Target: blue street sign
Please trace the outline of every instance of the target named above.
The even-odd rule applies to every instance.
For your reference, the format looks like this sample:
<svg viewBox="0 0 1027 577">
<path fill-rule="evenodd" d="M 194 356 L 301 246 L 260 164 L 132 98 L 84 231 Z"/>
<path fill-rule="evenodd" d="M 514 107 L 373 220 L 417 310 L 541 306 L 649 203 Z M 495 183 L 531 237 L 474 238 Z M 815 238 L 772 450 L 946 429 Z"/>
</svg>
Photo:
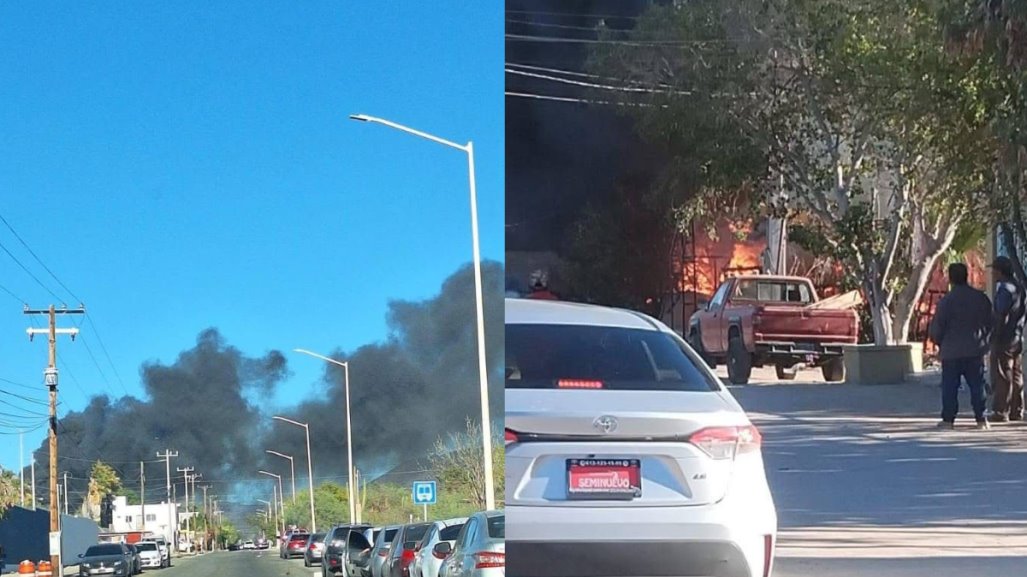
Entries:
<svg viewBox="0 0 1027 577">
<path fill-rule="evenodd" d="M 418 505 L 432 505 L 436 504 L 437 496 L 437 487 L 435 481 L 419 481 L 413 483 L 412 492 L 413 502 Z"/>
</svg>

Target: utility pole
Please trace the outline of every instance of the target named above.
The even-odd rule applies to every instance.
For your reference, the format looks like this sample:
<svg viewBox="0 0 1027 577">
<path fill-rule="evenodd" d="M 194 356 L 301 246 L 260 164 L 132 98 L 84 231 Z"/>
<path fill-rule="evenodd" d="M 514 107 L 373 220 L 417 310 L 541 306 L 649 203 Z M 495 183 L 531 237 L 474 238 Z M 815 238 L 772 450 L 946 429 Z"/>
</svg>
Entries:
<svg viewBox="0 0 1027 577">
<path fill-rule="evenodd" d="M 140 489 L 141 511 L 141 531 L 145 533 L 146 527 L 145 522 L 146 524 L 145 502 L 146 498 L 145 491 L 145 470 L 144 461 L 140 461 Z"/>
<path fill-rule="evenodd" d="M 204 485 L 199 488 L 203 491 L 204 528 L 203 550 L 206 550 L 206 546 L 209 535 L 209 516 L 208 509 L 207 492 L 210 487 L 209 485 Z"/>
<path fill-rule="evenodd" d="M 188 535 L 190 529 L 189 506 L 189 484 L 190 472 L 194 471 L 194 468 L 190 467 L 186 467 L 184 468 L 177 468 L 177 471 L 184 473 L 184 477 L 185 481 L 184 485 L 185 523 L 186 531 Z"/>
<path fill-rule="evenodd" d="M 68 515 L 68 473 L 64 471 L 63 495 L 64 493 L 64 515 Z"/>
<path fill-rule="evenodd" d="M 171 483 L 170 458 L 180 456 L 177 451 L 166 450 L 164 454 L 157 453 L 157 456 L 166 459 L 166 498 L 169 515 L 168 520 L 169 534 L 168 538 L 170 547 L 171 543 L 176 543 L 174 536 L 177 531 L 177 527 L 174 518 L 175 517 L 173 509 Z"/>
<path fill-rule="evenodd" d="M 24 470 L 23 459 L 24 455 L 23 442 L 24 433 L 22 430 L 19 434 L 19 469 L 20 491 L 20 501 L 23 508 L 25 507 L 25 495 Z"/>
<path fill-rule="evenodd" d="M 59 310 L 52 304 L 48 309 L 36 309 L 24 308 L 24 315 L 47 315 L 49 320 L 49 329 L 28 328 L 27 333 L 31 341 L 35 334 L 48 334 L 48 366 L 45 372 L 45 383 L 49 391 L 49 430 L 48 434 L 49 460 L 49 485 L 50 531 L 57 534 L 60 530 L 60 505 L 58 501 L 57 458 L 57 399 L 58 371 L 56 367 L 56 340 L 58 334 L 67 334 L 73 339 L 79 333 L 77 328 L 61 329 L 56 328 L 56 314 L 85 314 L 85 308 L 80 306 L 77 310 L 63 307 Z M 62 567 L 60 551 L 52 552 L 50 559 L 53 567 Z"/>
</svg>

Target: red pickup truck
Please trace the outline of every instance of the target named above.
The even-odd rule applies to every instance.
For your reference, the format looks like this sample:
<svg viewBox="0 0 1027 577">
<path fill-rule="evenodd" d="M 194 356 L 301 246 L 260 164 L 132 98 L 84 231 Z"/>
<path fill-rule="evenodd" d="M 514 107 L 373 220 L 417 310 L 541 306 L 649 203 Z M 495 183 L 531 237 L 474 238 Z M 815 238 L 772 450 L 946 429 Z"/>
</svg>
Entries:
<svg viewBox="0 0 1027 577">
<path fill-rule="evenodd" d="M 770 276 L 742 276 L 729 279 L 720 286 L 704 310 L 697 311 L 689 321 L 688 342 L 712 367 L 726 363 L 730 382 L 734 384 L 747 384 L 752 368 L 774 365 L 779 379 L 792 380 L 801 367 L 820 367 L 826 380 L 839 381 L 845 379 L 841 346 L 858 342 L 858 316 L 852 308 L 818 306 L 819 299 L 811 280 L 800 277 Z"/>
</svg>

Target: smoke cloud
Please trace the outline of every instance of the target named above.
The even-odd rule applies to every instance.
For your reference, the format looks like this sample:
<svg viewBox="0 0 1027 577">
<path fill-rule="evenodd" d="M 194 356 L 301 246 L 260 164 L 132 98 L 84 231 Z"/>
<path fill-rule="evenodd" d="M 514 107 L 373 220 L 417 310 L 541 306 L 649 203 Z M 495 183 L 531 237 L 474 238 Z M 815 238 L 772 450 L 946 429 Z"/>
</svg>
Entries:
<svg viewBox="0 0 1027 577">
<path fill-rule="evenodd" d="M 182 352 L 172 364 L 144 363 L 140 371 L 146 399 L 94 397 L 84 409 L 68 413 L 59 423 L 59 475 L 67 471 L 71 477 L 70 506 L 75 511 L 82 501 L 91 464 L 98 459 L 114 466 L 130 489 L 138 490 L 139 461 L 147 461 L 148 503 L 163 495 L 165 465 L 156 462 L 156 452 L 168 449 L 180 452 L 171 467 L 190 466 L 203 475 L 200 484 L 211 480 L 225 510 L 240 517 L 252 508 L 253 481 L 259 468 L 282 472 L 283 460 L 264 454 L 267 447 L 296 457 L 298 483 L 306 483 L 305 435 L 299 427 L 271 423 L 271 413 L 310 423 L 315 482 L 330 479 L 345 483 L 346 457 L 344 373 L 340 366 L 325 364 L 323 395 L 290 407 L 269 407 L 264 400 L 289 376 L 286 357 L 277 350 L 252 358 L 227 343 L 215 328 L 201 331 L 193 347 Z M 388 306 L 388 339 L 350 352 L 335 350 L 332 356 L 349 362 L 355 464 L 366 478 L 423 463 L 427 451 L 437 437 L 462 428 L 466 417 L 478 418 L 480 412 L 473 270 L 467 265 L 445 281 L 438 296 L 421 302 L 394 301 Z M 503 348 L 502 265 L 488 262 L 482 263 L 491 409 L 494 422 L 501 422 L 503 387 L 499 371 Z M 35 452 L 38 496 L 46 496 L 48 451 L 45 440 Z"/>
</svg>

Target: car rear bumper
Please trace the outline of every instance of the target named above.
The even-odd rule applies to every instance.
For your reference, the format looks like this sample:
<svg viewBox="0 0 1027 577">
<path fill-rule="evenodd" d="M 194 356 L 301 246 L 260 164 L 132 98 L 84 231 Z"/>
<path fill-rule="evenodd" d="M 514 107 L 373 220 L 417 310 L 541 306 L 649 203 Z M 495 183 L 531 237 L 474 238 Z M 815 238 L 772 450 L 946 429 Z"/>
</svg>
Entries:
<svg viewBox="0 0 1027 577">
<path fill-rule="evenodd" d="M 637 575 L 652 577 L 762 577 L 762 566 L 753 571 L 740 547 L 733 543 L 713 541 L 699 542 L 675 541 L 593 542 L 508 542 L 506 546 L 507 556 L 506 573 L 512 577 L 623 577 Z"/>
<path fill-rule="evenodd" d="M 600 577 L 661 576 L 763 577 L 768 535 L 772 548 L 776 535 L 776 514 L 771 500 L 733 503 L 729 499 L 715 505 L 690 507 L 535 507 L 507 506 L 506 572 L 513 577 Z"/>
</svg>

